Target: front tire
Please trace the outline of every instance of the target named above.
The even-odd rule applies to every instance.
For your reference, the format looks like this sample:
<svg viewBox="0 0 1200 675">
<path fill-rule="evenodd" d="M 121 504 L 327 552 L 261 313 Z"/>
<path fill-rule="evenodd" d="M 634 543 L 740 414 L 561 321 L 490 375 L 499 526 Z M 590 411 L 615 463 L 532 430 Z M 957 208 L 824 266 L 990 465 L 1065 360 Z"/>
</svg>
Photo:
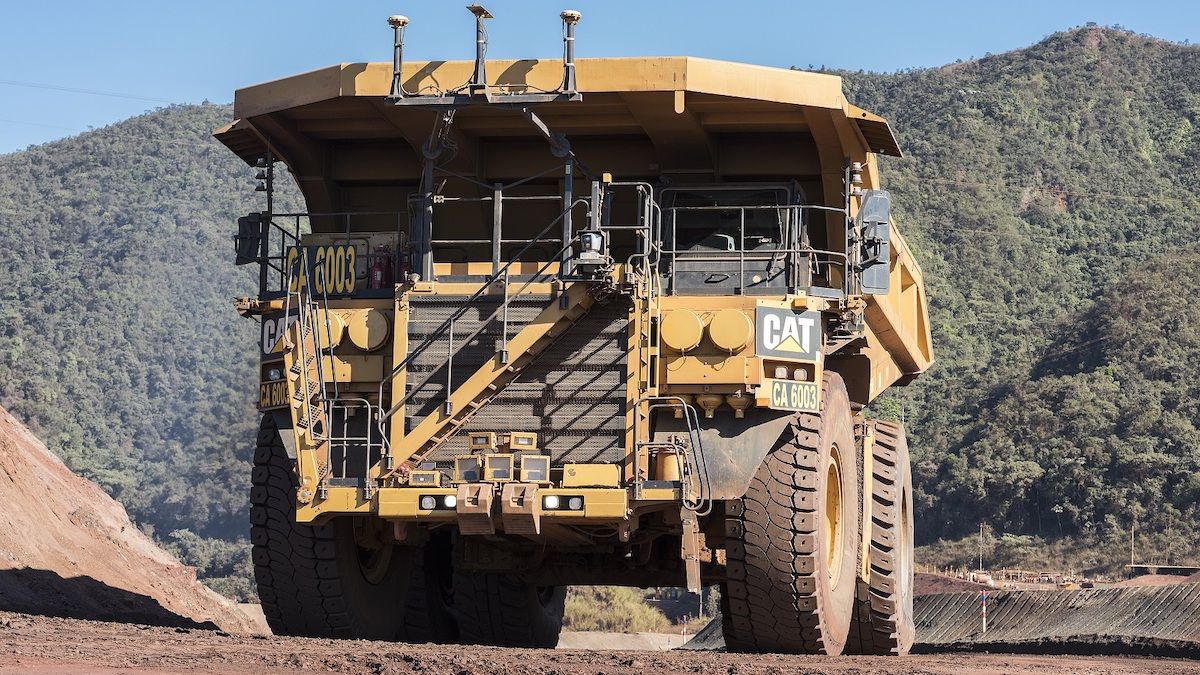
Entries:
<svg viewBox="0 0 1200 675">
<path fill-rule="evenodd" d="M 872 508 L 870 521 L 864 524 L 871 532 L 869 555 L 869 583 L 859 582 L 855 615 L 847 648 L 848 653 L 868 655 L 901 655 L 909 652 L 915 637 L 913 606 L 913 548 L 912 483 L 908 446 L 903 426 L 898 422 L 878 421 L 874 423 L 875 441 L 872 453 Z"/>
<path fill-rule="evenodd" d="M 251 496 L 251 531 L 252 555 L 258 592 L 268 624 L 276 635 L 389 640 L 408 640 L 410 631 L 406 621 L 422 598 L 408 596 L 410 576 L 425 569 L 416 558 L 423 550 L 387 543 L 364 545 L 363 529 L 374 526 L 373 521 L 344 517 L 316 526 L 296 522 L 296 489 L 298 485 L 294 461 L 287 457 L 277 428 L 270 414 L 263 417 L 253 461 Z M 415 639 L 434 639 L 433 631 L 427 631 Z"/>
<path fill-rule="evenodd" d="M 858 472 L 849 401 L 843 381 L 838 374 L 826 373 L 822 383 L 822 408 L 819 414 L 798 414 L 793 425 L 782 436 L 757 471 L 743 499 L 726 503 L 726 527 L 727 579 L 722 587 L 723 629 L 728 650 L 746 652 L 783 652 L 836 655 L 842 653 L 849 629 L 854 598 L 859 525 Z"/>
</svg>

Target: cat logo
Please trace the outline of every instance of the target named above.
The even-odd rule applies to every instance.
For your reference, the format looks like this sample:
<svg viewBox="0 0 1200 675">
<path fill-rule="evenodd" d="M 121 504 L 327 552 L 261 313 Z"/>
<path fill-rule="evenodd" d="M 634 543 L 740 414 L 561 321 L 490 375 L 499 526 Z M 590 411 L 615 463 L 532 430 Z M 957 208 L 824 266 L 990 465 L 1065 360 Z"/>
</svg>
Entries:
<svg viewBox="0 0 1200 675">
<path fill-rule="evenodd" d="M 817 361 L 821 355 L 822 339 L 821 314 L 816 311 L 795 312 L 789 309 L 759 306 L 756 311 L 756 355 L 810 361 Z"/>
<path fill-rule="evenodd" d="M 284 351 L 285 343 L 283 339 L 289 326 L 298 319 L 298 313 L 294 310 L 285 318 L 282 313 L 263 316 L 261 328 L 261 353 L 264 358 Z"/>
</svg>

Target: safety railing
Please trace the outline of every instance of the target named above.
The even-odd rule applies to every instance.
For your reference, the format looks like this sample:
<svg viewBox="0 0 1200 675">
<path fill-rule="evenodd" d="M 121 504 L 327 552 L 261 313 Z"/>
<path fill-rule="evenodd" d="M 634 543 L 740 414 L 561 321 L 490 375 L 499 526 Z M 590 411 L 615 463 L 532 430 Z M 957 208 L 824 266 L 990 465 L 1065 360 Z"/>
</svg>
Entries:
<svg viewBox="0 0 1200 675">
<path fill-rule="evenodd" d="M 509 291 L 509 271 L 536 242 L 544 239 L 566 216 L 576 206 L 589 204 L 587 200 L 581 198 L 573 202 L 531 239 L 525 241 L 524 246 L 514 255 L 480 283 L 479 288 L 460 304 L 456 310 L 407 353 L 381 381 L 378 392 L 379 400 L 384 401 L 384 391 L 399 373 L 404 372 L 415 359 L 444 339 L 446 348 L 446 387 L 443 405 L 446 416 L 453 414 L 451 399 L 453 393 L 455 344 L 464 342 L 463 338 L 456 340 L 455 329 L 456 322 L 494 288 L 496 282 L 503 282 L 501 302 L 491 314 L 480 323 L 480 328 L 473 334 L 465 338 L 465 342 L 472 340 L 498 316 L 503 316 L 502 341 L 498 354 L 502 363 L 507 362 L 507 345 L 510 334 L 508 323 L 509 302 L 519 297 L 535 282 L 547 274 L 551 265 L 560 259 L 576 241 L 571 238 L 513 293 Z M 412 395 L 424 385 L 419 383 L 407 392 L 392 392 L 392 405 L 378 416 L 377 425 L 386 447 L 388 443 L 387 422 L 405 408 Z M 388 468 L 393 457 L 388 453 Z"/>
<path fill-rule="evenodd" d="M 260 297 L 264 299 L 282 298 L 287 294 L 290 283 L 288 260 L 290 250 L 300 245 L 307 235 L 314 233 L 314 224 L 318 226 L 317 234 L 322 238 L 321 245 L 353 245 L 356 241 L 386 234 L 394 234 L 387 253 L 369 250 L 356 256 L 355 277 L 364 281 L 362 287 L 356 287 L 356 293 L 373 288 L 369 276 L 372 270 L 382 267 L 386 279 L 394 280 L 401 279 L 408 268 L 408 252 L 399 234 L 408 230 L 408 211 L 371 211 L 316 213 L 304 212 L 271 214 L 264 218 L 261 235 L 266 241 L 265 252 L 260 279 Z"/>
<path fill-rule="evenodd" d="M 324 447 L 324 465 L 317 481 L 318 493 L 323 498 L 330 479 L 354 479 L 361 482 L 365 497 L 369 497 L 373 487 L 368 475 L 374 458 L 382 455 L 383 445 L 375 436 L 372 421 L 377 415 L 376 406 L 364 398 L 342 397 L 333 348 L 333 330 L 329 315 L 329 299 L 324 268 L 311 266 L 306 247 L 298 247 L 299 253 L 286 265 L 284 315 L 296 314 L 296 340 L 292 346 L 303 413 L 300 422 L 306 426 L 314 442 Z M 349 422 L 362 408 L 364 422 L 362 434 L 350 434 Z M 360 475 L 351 475 L 350 466 L 354 451 L 363 452 L 363 463 Z"/>
<path fill-rule="evenodd" d="M 663 210 L 668 235 L 660 250 L 670 293 L 680 292 L 679 276 L 681 263 L 736 263 L 736 283 L 720 287 L 739 294 L 747 290 L 747 262 L 767 263 L 767 270 L 754 269 L 752 273 L 762 279 L 761 274 L 776 267 L 785 275 L 784 284 L 788 292 L 809 288 L 814 277 L 824 279 L 831 288 L 846 294 L 848 258 L 844 251 L 818 249 L 807 245 L 808 235 L 804 214 L 809 211 L 840 214 L 846 218 L 845 209 L 814 205 L 797 204 L 793 205 L 717 205 L 669 207 Z M 679 244 L 680 220 L 709 213 L 721 215 L 736 213 L 737 220 L 735 232 L 714 232 L 706 236 L 727 244 L 723 249 L 712 246 L 698 247 L 698 243 L 681 248 Z M 760 234 L 747 235 L 747 214 L 765 213 L 775 213 L 779 237 L 773 238 Z M 747 248 L 747 239 L 758 240 L 763 247 Z M 840 278 L 841 285 L 832 286 L 834 278 Z M 715 273 L 730 274 L 723 269 Z M 704 271 L 699 267 L 695 267 L 692 271 Z"/>
</svg>

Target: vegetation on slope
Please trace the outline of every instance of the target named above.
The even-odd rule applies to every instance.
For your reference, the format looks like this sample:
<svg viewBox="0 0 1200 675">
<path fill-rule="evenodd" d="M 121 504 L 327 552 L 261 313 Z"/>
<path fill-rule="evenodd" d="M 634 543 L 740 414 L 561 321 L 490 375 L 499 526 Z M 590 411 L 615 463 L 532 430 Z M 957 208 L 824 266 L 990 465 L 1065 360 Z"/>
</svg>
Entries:
<svg viewBox="0 0 1200 675">
<path fill-rule="evenodd" d="M 216 586 L 237 596 L 250 593 L 245 549 L 248 442 L 254 435 L 255 324 L 236 317 L 230 299 L 254 288 L 248 270 L 232 266 L 231 230 L 235 217 L 252 209 L 252 173 L 209 135 L 229 118 L 228 106 L 174 106 L 97 131 L 0 157 L 0 403 L 21 419 L 75 470 L 94 480 L 124 504 L 138 526 L 167 541 L 205 576 L 233 578 Z"/>
<path fill-rule="evenodd" d="M 639 589 L 614 586 L 595 586 L 591 587 L 571 587 L 567 596 L 563 629 L 575 631 L 591 631 L 629 633 L 642 632 L 667 632 L 672 624 L 661 611 L 647 604 L 645 596 Z"/>
<path fill-rule="evenodd" d="M 1000 531 L 1111 544 L 1092 553 L 1108 565 L 1125 555 L 1131 522 L 1146 534 L 1143 555 L 1174 560 L 1197 555 L 1197 483 L 1200 479 L 1200 427 L 1195 382 L 1200 371 L 1195 300 L 1200 268 L 1189 251 L 1200 235 L 1200 203 L 1190 186 L 1200 160 L 1200 50 L 1111 29 L 1090 28 L 1057 34 L 1026 50 L 940 68 L 888 75 L 845 73 L 849 98 L 890 118 L 909 157 L 884 162 L 884 176 L 899 208 L 898 216 L 926 271 L 938 361 L 933 373 L 876 405 L 877 412 L 905 418 L 913 438 L 921 540 L 966 536 L 983 522 Z"/>
</svg>

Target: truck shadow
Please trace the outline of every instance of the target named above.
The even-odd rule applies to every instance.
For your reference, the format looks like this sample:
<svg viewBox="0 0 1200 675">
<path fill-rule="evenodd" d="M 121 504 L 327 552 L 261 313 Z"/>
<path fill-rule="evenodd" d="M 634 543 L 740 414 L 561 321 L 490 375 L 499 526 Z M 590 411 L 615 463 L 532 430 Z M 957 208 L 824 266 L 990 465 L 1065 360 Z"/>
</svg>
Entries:
<svg viewBox="0 0 1200 675">
<path fill-rule="evenodd" d="M 0 610 L 28 614 L 56 617 L 186 628 L 216 629 L 215 624 L 208 622 L 200 623 L 166 609 L 154 598 L 110 586 L 87 576 L 65 578 L 52 571 L 34 568 L 0 569 Z"/>
</svg>

